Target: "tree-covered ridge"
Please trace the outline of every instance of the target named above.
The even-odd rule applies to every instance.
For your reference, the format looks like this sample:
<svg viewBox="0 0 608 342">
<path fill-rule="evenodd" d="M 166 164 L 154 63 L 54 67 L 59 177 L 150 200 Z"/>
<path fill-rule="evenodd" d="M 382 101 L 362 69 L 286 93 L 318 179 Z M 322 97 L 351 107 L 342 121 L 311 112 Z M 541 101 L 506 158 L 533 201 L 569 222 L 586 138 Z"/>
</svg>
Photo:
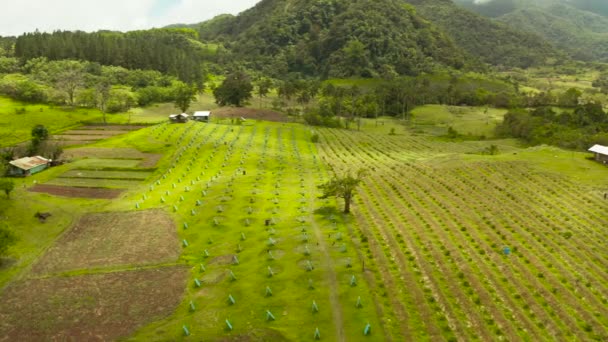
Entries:
<svg viewBox="0 0 608 342">
<path fill-rule="evenodd" d="M 574 9 L 604 16 L 608 16 L 608 3 L 604 0 L 491 0 L 487 1 L 465 0 L 454 0 L 454 2 L 468 9 L 488 17 L 499 17 L 519 9 L 534 7 L 548 7 L 556 5 L 566 5 Z"/>
<path fill-rule="evenodd" d="M 608 61 L 608 18 L 562 5 L 556 5 L 548 8 L 530 8 L 518 10 L 498 18 L 501 22 L 514 27 L 543 36 L 557 47 L 566 51 L 576 59 L 589 61 L 593 60 Z"/>
<path fill-rule="evenodd" d="M 504 24 L 496 22 L 457 6 L 449 0 L 406 0 L 411 4 L 415 5 L 419 13 L 439 27 L 460 47 L 473 56 L 477 56 L 481 61 L 494 65 L 526 67 L 545 64 L 548 59 L 559 57 L 559 53 L 539 36 L 514 29 Z"/>
<path fill-rule="evenodd" d="M 236 17 L 219 17 L 211 22 L 202 24 L 200 35 L 206 39 L 222 40 L 238 60 L 245 60 L 251 68 L 263 70 L 272 75 L 284 75 L 290 73 L 297 73 L 327 77 L 342 77 L 361 76 L 368 77 L 401 74 L 417 74 L 441 66 L 460 68 L 464 66 L 464 54 L 445 36 L 430 23 L 418 16 L 412 7 L 399 0 L 374 1 L 370 0 L 320 0 L 310 1 L 288 0 L 265 0 Z"/>
<path fill-rule="evenodd" d="M 486 2 L 476 2 L 472 0 L 456 0 L 455 2 L 470 10 L 495 19 L 515 29 L 535 34 L 541 36 L 556 47 L 569 53 L 573 58 L 586 61 L 595 60 L 608 61 L 608 2 L 604 1 L 574 0 L 494 0 Z"/>
<path fill-rule="evenodd" d="M 74 59 L 92 61 L 105 65 L 121 66 L 129 69 L 140 69 L 155 70 L 177 77 L 183 81 L 201 86 L 203 77 L 201 66 L 201 62 L 206 52 L 198 40 L 196 31 L 185 29 L 158 29 L 145 31 L 135 31 L 126 33 L 103 31 L 93 33 L 61 31 L 50 33 L 43 33 L 37 32 L 25 34 L 17 38 L 15 45 L 15 56 L 25 61 L 40 57 L 45 57 L 51 60 Z"/>
</svg>

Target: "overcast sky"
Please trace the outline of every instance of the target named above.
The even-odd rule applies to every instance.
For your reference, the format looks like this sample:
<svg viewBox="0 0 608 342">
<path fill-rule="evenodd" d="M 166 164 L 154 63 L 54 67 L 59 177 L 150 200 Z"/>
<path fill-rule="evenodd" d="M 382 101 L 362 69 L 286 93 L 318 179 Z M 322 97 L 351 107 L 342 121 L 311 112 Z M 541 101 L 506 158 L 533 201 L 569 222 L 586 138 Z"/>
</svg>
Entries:
<svg viewBox="0 0 608 342">
<path fill-rule="evenodd" d="M 0 0 L 0 36 L 20 35 L 25 32 L 31 32 L 35 30 L 52 32 L 54 30 L 72 30 L 95 31 L 102 29 L 117 30 L 123 31 L 165 26 L 176 23 L 197 23 L 211 18 L 219 14 L 228 13 L 236 14 L 255 5 L 259 0 Z"/>
</svg>

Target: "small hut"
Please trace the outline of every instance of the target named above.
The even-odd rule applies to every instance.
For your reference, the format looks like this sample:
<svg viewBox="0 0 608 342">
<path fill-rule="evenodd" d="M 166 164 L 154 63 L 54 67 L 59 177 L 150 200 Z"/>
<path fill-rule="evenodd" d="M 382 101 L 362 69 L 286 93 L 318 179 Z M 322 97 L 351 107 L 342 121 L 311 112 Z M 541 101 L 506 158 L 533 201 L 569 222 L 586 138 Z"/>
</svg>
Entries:
<svg viewBox="0 0 608 342">
<path fill-rule="evenodd" d="M 32 157 L 26 157 L 15 160 L 9 162 L 10 168 L 9 166 L 8 174 L 11 176 L 17 176 L 24 177 L 38 173 L 51 166 L 52 160 L 39 156 Z"/>
<path fill-rule="evenodd" d="M 184 113 L 180 114 L 173 114 L 169 116 L 169 118 L 170 122 L 175 123 L 184 123 L 188 122 L 189 116 L 188 114 Z"/>
<path fill-rule="evenodd" d="M 589 151 L 594 153 L 595 155 L 595 160 L 604 164 L 608 164 L 608 147 L 600 145 L 594 145 L 593 147 L 588 150 Z"/>
<path fill-rule="evenodd" d="M 206 122 L 210 122 L 211 114 L 211 112 L 209 111 L 198 111 L 193 114 L 193 118 L 195 121 Z"/>
</svg>

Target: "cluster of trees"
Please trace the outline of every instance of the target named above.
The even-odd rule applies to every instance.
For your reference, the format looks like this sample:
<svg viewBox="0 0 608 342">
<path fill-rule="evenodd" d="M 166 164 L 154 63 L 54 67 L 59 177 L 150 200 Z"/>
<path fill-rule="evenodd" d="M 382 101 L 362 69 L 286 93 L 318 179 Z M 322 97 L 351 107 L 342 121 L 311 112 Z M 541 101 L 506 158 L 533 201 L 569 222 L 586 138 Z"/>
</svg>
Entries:
<svg viewBox="0 0 608 342">
<path fill-rule="evenodd" d="M 289 1 L 290 10 L 285 12 L 283 2 L 263 1 L 251 9 L 236 17 L 223 16 L 199 27 L 201 38 L 219 41 L 230 51 L 232 60 L 245 61 L 250 69 L 259 70 L 272 77 L 279 78 L 290 73 L 324 78 L 329 77 L 372 77 L 390 75 L 413 75 L 445 67 L 462 68 L 466 60 L 462 52 L 428 22 L 416 14 L 415 10 L 400 0 L 360 0 L 356 1 L 338 0 L 317 1 Z"/>
<path fill-rule="evenodd" d="M 506 108 L 514 107 L 521 104 L 523 96 L 517 93 L 517 88 L 508 82 L 493 81 L 475 76 L 448 74 L 438 74 L 431 76 L 427 75 L 416 77 L 396 78 L 392 80 L 384 80 L 371 85 L 363 86 L 335 86 L 330 82 L 321 87 L 319 92 L 318 105 L 306 111 L 304 118 L 310 124 L 314 125 L 337 126 L 341 124 L 337 117 L 343 117 L 347 119 L 344 123 L 347 127 L 358 118 L 372 118 L 382 116 L 390 116 L 408 119 L 412 109 L 419 105 L 432 104 L 487 106 Z"/>
<path fill-rule="evenodd" d="M 94 108 L 98 108 L 105 113 L 124 112 L 136 105 L 145 106 L 153 103 L 174 102 L 179 96 L 179 90 L 186 85 L 175 77 L 166 75 L 156 70 L 131 70 L 118 66 L 105 66 L 96 62 L 72 60 L 50 60 L 45 57 L 33 58 L 29 60 L 22 65 L 18 59 L 13 57 L 0 57 L 0 94 L 25 102 L 43 103 Z M 204 84 L 197 86 L 193 85 L 188 88 L 202 89 Z"/>
<path fill-rule="evenodd" d="M 608 73 L 602 73 L 597 79 L 592 82 L 593 87 L 599 88 L 602 93 L 607 94 L 608 94 Z"/>
<path fill-rule="evenodd" d="M 118 66 L 129 69 L 155 70 L 165 74 L 174 76 L 186 83 L 190 83 L 202 88 L 204 80 L 204 74 L 201 64 L 208 51 L 198 40 L 198 35 L 196 31 L 188 29 L 154 29 L 143 31 L 134 31 L 126 33 L 102 31 L 92 33 L 63 31 L 58 31 L 51 33 L 43 33 L 37 32 L 24 34 L 16 39 L 14 50 L 15 56 L 23 61 L 44 57 L 50 60 L 63 60 L 70 59 L 94 62 L 104 65 Z"/>
<path fill-rule="evenodd" d="M 5 222 L 0 222 L 0 257 L 4 256 L 8 250 L 9 247 L 16 242 L 17 238 L 16 236 L 8 227 Z M 0 262 L 1 264 L 1 260 L 0 258 Z"/>
<path fill-rule="evenodd" d="M 600 103 L 591 102 L 580 104 L 570 110 L 556 110 L 551 107 L 539 107 L 531 110 L 519 109 L 510 110 L 506 115 L 503 123 L 496 128 L 499 135 L 521 138 L 532 144 L 549 144 L 572 149 L 585 149 L 594 144 L 608 144 L 608 116 Z"/>
</svg>

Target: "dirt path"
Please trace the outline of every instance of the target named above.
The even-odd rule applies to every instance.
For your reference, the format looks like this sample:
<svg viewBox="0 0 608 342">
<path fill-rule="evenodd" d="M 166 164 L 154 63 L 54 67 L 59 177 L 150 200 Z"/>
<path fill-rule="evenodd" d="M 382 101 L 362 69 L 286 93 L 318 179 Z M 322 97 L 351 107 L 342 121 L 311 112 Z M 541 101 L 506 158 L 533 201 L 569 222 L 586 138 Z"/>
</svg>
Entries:
<svg viewBox="0 0 608 342">
<path fill-rule="evenodd" d="M 324 236 L 316 222 L 313 214 L 311 212 L 310 220 L 314 233 L 319 245 L 318 246 L 322 256 L 323 269 L 326 269 L 326 278 L 328 282 L 330 293 L 330 301 L 334 325 L 336 329 L 336 341 L 342 342 L 346 340 L 344 334 L 344 322 L 342 312 L 342 308 L 339 300 L 338 281 L 334 268 L 334 264 L 329 252 Z M 309 204 L 311 208 L 314 208 L 314 197 L 311 197 Z M 316 190 L 314 186 L 309 189 L 309 193 L 314 194 Z"/>
</svg>

